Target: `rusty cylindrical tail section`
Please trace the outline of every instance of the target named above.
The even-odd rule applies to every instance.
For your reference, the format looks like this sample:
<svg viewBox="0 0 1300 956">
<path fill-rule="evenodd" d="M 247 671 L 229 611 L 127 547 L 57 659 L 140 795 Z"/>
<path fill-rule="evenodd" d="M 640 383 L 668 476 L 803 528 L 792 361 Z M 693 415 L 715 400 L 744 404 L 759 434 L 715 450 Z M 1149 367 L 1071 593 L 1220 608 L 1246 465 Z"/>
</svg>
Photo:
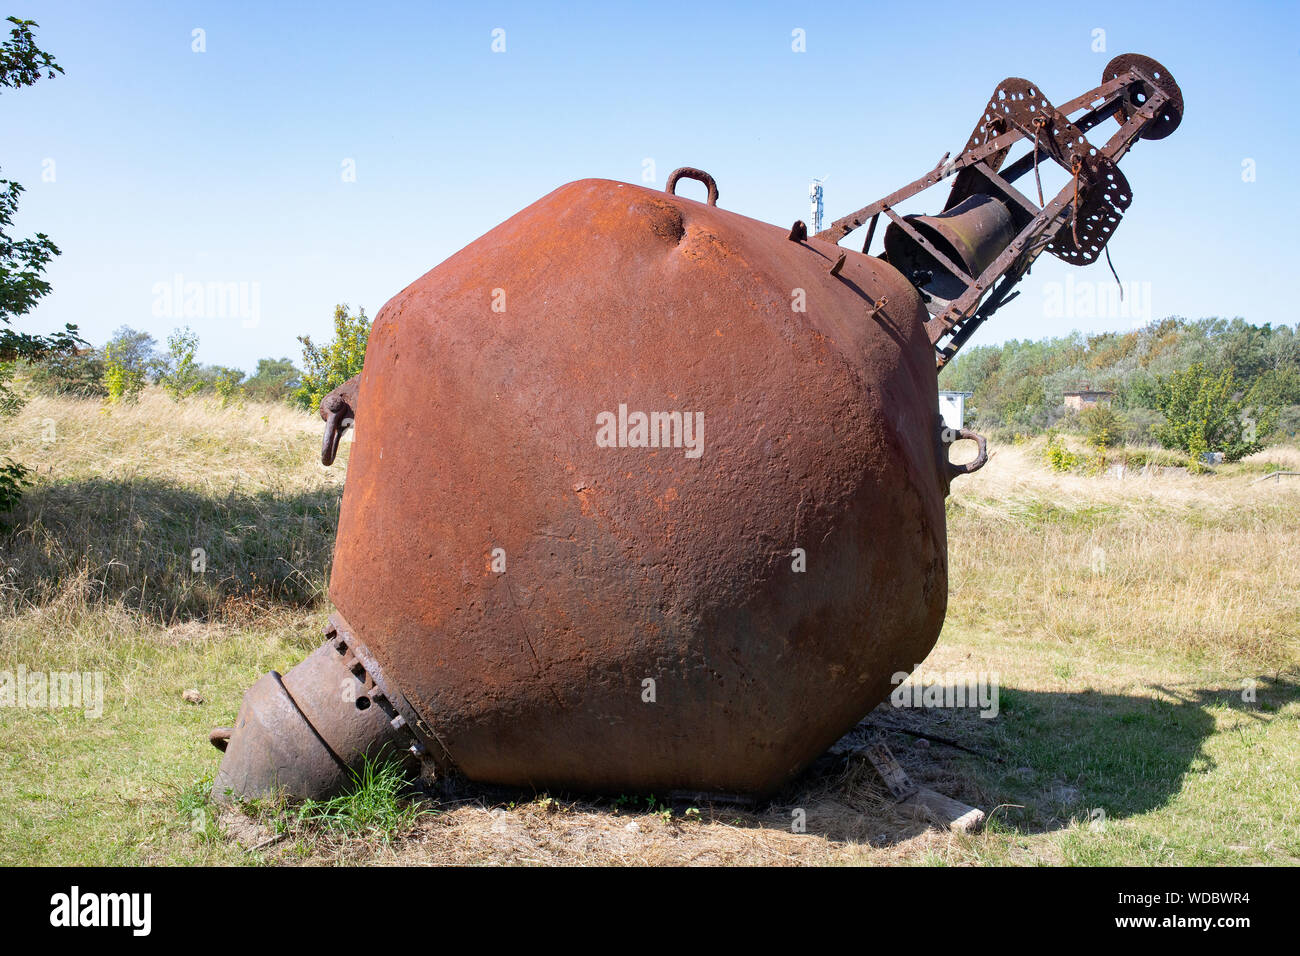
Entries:
<svg viewBox="0 0 1300 956">
<path fill-rule="evenodd" d="M 275 671 L 263 676 L 246 693 L 233 728 L 218 728 L 211 733 L 211 742 L 225 753 L 211 792 L 218 799 L 264 797 L 280 792 L 299 797 L 326 797 L 343 789 L 357 776 L 368 758 L 398 757 L 415 768 L 428 756 L 432 741 L 404 697 L 384 674 L 377 661 L 335 615 L 325 629 L 326 642 L 283 677 Z"/>
</svg>

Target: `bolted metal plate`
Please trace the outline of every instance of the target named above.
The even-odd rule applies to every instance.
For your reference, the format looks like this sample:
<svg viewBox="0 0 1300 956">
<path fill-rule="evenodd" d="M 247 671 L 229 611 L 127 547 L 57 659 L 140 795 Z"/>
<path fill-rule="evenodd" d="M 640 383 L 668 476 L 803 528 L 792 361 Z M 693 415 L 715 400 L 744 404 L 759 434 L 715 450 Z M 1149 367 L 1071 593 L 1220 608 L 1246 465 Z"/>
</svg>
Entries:
<svg viewBox="0 0 1300 956">
<path fill-rule="evenodd" d="M 1117 78 L 1132 70 L 1136 70 L 1148 78 L 1168 97 L 1154 121 L 1145 126 L 1140 134 L 1143 139 L 1156 140 L 1165 138 L 1177 129 L 1183 117 L 1184 105 L 1181 90 L 1170 72 L 1156 60 L 1143 55 L 1130 53 L 1117 56 L 1103 70 L 1103 82 Z M 1118 111 L 1122 120 L 1126 120 L 1132 111 L 1142 105 L 1130 94 L 1130 102 L 1121 105 Z"/>
</svg>

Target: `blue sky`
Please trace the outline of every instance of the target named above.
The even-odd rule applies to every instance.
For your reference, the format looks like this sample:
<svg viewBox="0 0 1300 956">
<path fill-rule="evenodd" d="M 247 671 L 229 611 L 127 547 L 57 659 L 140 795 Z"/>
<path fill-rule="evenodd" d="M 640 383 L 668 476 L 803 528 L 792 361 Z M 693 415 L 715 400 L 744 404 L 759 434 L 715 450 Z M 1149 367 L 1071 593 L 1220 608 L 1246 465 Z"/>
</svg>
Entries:
<svg viewBox="0 0 1300 956">
<path fill-rule="evenodd" d="M 1251 322 L 1296 323 L 1289 297 L 1300 192 L 1292 166 L 1300 141 L 1292 115 L 1300 84 L 1300 15 L 1295 4 L 1112 3 L 1011 5 L 1003 15 L 984 4 L 723 4 L 157 3 L 13 2 L 5 12 L 39 21 L 40 45 L 57 56 L 67 75 L 0 96 L 0 171 L 27 186 L 17 225 L 20 234 L 46 231 L 64 251 L 48 272 L 55 291 L 19 328 L 42 332 L 72 321 L 97 345 L 124 323 L 163 338 L 179 324 L 200 334 L 200 360 L 252 369 L 263 356 L 301 357 L 296 335 L 327 336 L 335 302 L 364 306 L 372 316 L 405 285 L 502 220 L 565 182 L 592 176 L 641 183 L 645 159 L 654 160 L 657 188 L 677 165 L 698 165 L 717 177 L 723 207 L 784 226 L 807 215 L 807 180 L 825 174 L 827 221 L 878 198 L 931 168 L 945 151 L 959 152 L 998 81 L 1009 74 L 1033 79 L 1058 104 L 1093 86 L 1114 54 L 1139 51 L 1164 62 L 1182 87 L 1188 113 L 1168 140 L 1140 143 L 1122 164 L 1136 197 L 1110 247 L 1121 280 L 1142 284 L 1153 316 L 1242 316 Z M 1143 317 L 1104 313 L 1050 314 L 1051 283 L 1113 285 L 1105 264 L 1079 269 L 1044 256 L 1014 302 L 981 329 L 973 343 L 1130 327 Z M 180 276 L 185 283 L 244 283 L 258 292 L 256 319 L 168 313 L 157 291 Z M 791 51 L 794 29 L 806 31 L 806 53 Z M 496 28 L 505 30 L 505 53 L 491 51 Z M 922 198 L 925 212 L 943 204 L 936 190 Z M 193 30 L 202 29 L 206 52 L 193 52 Z M 1094 52 L 1096 29 L 1105 30 L 1105 52 Z"/>
</svg>

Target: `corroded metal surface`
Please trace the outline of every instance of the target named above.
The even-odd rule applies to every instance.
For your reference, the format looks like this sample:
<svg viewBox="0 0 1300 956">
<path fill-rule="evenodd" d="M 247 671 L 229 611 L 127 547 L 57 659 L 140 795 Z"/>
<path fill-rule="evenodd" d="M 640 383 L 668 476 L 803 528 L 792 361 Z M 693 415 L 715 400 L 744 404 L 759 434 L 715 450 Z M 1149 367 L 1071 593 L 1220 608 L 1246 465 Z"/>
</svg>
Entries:
<svg viewBox="0 0 1300 956">
<path fill-rule="evenodd" d="M 1103 73 L 1104 80 L 1120 80 L 1125 83 L 1126 96 L 1119 106 L 1118 117 L 1122 123 L 1144 105 L 1147 97 L 1145 80 L 1149 80 L 1165 94 L 1166 100 L 1161 106 L 1155 121 L 1145 124 L 1140 134 L 1143 139 L 1159 140 L 1169 136 L 1181 123 L 1184 107 L 1181 91 L 1173 77 L 1164 66 L 1152 58 L 1139 54 L 1123 54 L 1116 57 L 1108 64 Z"/>
<path fill-rule="evenodd" d="M 274 671 L 264 676 L 246 692 L 234 728 L 215 728 L 209 739 L 225 755 L 211 791 L 218 802 L 234 797 L 264 797 L 280 791 L 299 797 L 329 796 L 345 787 L 361 772 L 365 759 L 393 755 L 408 761 L 413 771 L 424 758 L 446 767 L 446 754 L 372 655 L 336 613 L 325 630 L 325 643 L 283 677 Z"/>
<path fill-rule="evenodd" d="M 476 781 L 589 789 L 767 792 L 811 761 L 886 694 L 890 675 L 922 661 L 938 636 L 947 595 L 943 502 L 947 482 L 931 350 L 917 293 L 893 268 L 851 250 L 837 278 L 828 269 L 842 251 L 823 241 L 790 242 L 787 231 L 691 200 L 609 181 L 586 180 L 560 188 L 451 258 L 392 299 L 375 319 L 365 366 L 331 585 L 333 601 L 467 774 Z M 597 416 L 626 410 L 703 413 L 703 449 L 598 446 Z M 793 570 L 795 548 L 806 550 L 807 571 Z M 889 306 L 868 319 L 876 300 L 887 294 Z M 497 548 L 504 550 L 505 571 L 493 570 Z"/>
<path fill-rule="evenodd" d="M 348 380 L 333 390 L 323 399 L 319 411 L 320 416 L 327 422 L 323 435 L 321 459 L 323 465 L 329 466 L 333 463 L 343 434 L 354 422 L 359 380 L 359 375 Z"/>
</svg>

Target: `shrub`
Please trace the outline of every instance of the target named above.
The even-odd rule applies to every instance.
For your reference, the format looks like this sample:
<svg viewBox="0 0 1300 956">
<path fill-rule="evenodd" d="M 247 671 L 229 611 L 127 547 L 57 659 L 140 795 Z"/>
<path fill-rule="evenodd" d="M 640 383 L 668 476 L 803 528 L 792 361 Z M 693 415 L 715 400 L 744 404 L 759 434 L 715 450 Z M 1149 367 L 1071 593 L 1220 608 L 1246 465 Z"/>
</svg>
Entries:
<svg viewBox="0 0 1300 956">
<path fill-rule="evenodd" d="M 1123 433 L 1123 443 L 1133 445 L 1155 444 L 1154 429 L 1163 422 L 1163 417 L 1157 412 L 1151 409 L 1139 406 L 1130 408 L 1123 413 L 1124 424 Z"/>
<path fill-rule="evenodd" d="M 6 459 L 0 459 L 0 515 L 9 512 L 20 501 L 23 489 L 30 485 L 30 471 L 22 464 Z"/>
<path fill-rule="evenodd" d="M 245 393 L 252 399 L 262 401 L 283 401 L 290 398 L 301 383 L 301 373 L 288 358 L 273 359 L 265 358 L 259 360 L 255 372 L 244 384 Z"/>
<path fill-rule="evenodd" d="M 222 408 L 243 397 L 243 389 L 241 383 L 245 375 L 240 369 L 221 367 L 217 371 L 212 385 L 218 396 Z"/>
<path fill-rule="evenodd" d="M 120 349 L 111 341 L 105 348 L 105 352 L 103 380 L 108 401 L 114 403 L 136 401 L 145 384 L 143 369 L 131 365 L 123 358 Z"/>
<path fill-rule="evenodd" d="M 195 358 L 199 341 L 198 336 L 188 328 L 174 330 L 168 338 L 168 353 L 163 358 L 159 378 L 159 382 L 175 401 L 179 401 L 200 391 L 203 384 Z"/>
<path fill-rule="evenodd" d="M 22 395 L 11 386 L 14 376 L 14 369 L 15 363 L 11 361 L 0 361 L 0 417 L 6 417 L 14 415 L 25 405 L 25 400 Z"/>
<path fill-rule="evenodd" d="M 1277 418 L 1276 410 L 1267 408 L 1246 408 L 1240 398 L 1236 398 L 1237 386 L 1233 373 L 1228 369 L 1214 376 L 1199 361 L 1186 369 L 1160 378 L 1157 387 L 1158 406 L 1166 421 L 1155 429 L 1155 436 L 1165 448 L 1178 448 L 1187 453 L 1195 465 L 1209 451 L 1221 451 L 1226 461 L 1236 461 L 1263 448 L 1261 437 L 1271 431 Z"/>
<path fill-rule="evenodd" d="M 1123 443 L 1124 418 L 1106 403 L 1089 406 L 1078 414 L 1078 421 L 1089 444 L 1098 449 L 1110 448 Z"/>
<path fill-rule="evenodd" d="M 93 349 L 81 349 L 74 352 L 51 354 L 30 364 L 27 381 L 37 390 L 48 395 L 66 395 L 87 398 L 101 398 L 108 394 L 104 383 L 105 363 L 100 354 Z"/>
<path fill-rule="evenodd" d="M 162 357 L 158 355 L 156 340 L 147 332 L 139 331 L 125 325 L 118 328 L 105 346 L 105 353 L 111 348 L 118 362 L 132 371 L 137 371 L 146 379 L 160 364 Z"/>
<path fill-rule="evenodd" d="M 1046 447 L 1045 454 L 1048 463 L 1055 471 L 1066 472 L 1071 470 L 1079 464 L 1079 457 L 1066 447 L 1062 436 L 1058 434 L 1052 434 Z"/>
<path fill-rule="evenodd" d="M 335 337 L 328 345 L 321 347 L 314 344 L 309 336 L 300 336 L 299 340 L 303 346 L 304 371 L 293 398 L 295 404 L 309 411 L 316 409 L 328 393 L 360 372 L 363 365 L 371 323 L 362 308 L 356 316 L 350 315 L 347 305 L 337 305 L 334 314 Z"/>
<path fill-rule="evenodd" d="M 1274 430 L 1273 435 L 1280 438 L 1293 440 L 1300 436 L 1300 405 L 1290 405 L 1280 410 Z"/>
</svg>

